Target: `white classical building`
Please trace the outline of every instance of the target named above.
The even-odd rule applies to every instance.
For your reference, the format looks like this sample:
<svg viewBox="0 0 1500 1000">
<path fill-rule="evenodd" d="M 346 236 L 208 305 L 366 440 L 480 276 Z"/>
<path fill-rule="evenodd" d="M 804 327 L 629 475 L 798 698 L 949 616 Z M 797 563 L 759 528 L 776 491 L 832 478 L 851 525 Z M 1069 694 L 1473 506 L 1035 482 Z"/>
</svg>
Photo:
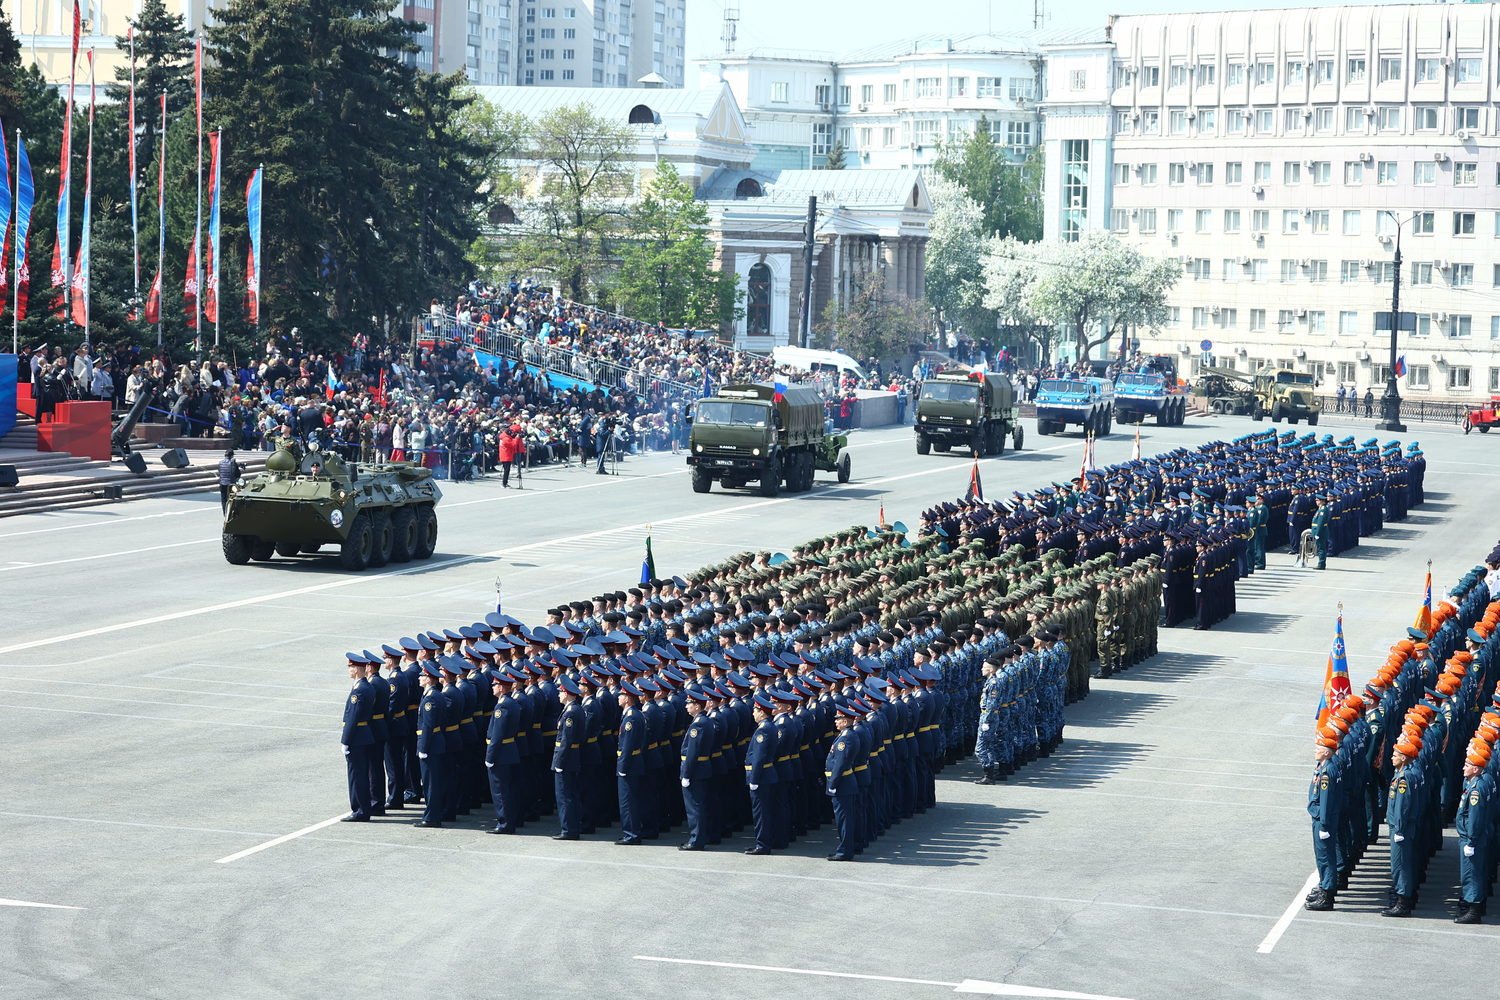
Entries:
<svg viewBox="0 0 1500 1000">
<path fill-rule="evenodd" d="M 1293 366 L 1359 390 L 1385 383 L 1390 335 L 1376 327 L 1376 313 L 1390 310 L 1398 232 L 1401 255 L 1401 308 L 1415 314 L 1415 329 L 1400 338 L 1408 369 L 1404 394 L 1462 400 L 1500 390 L 1500 4 L 1431 4 L 1339 7 L 1117 17 L 1096 34 L 1045 46 L 1046 230 L 1048 239 L 1076 239 L 1083 231 L 1110 229 L 1151 253 L 1179 258 L 1185 272 L 1172 297 L 1172 319 L 1163 329 L 1139 331 L 1143 348 L 1248 371 L 1266 364 Z"/>
<path fill-rule="evenodd" d="M 1036 104 L 1041 63 L 1035 37 L 973 34 L 965 36 L 924 36 L 843 54 L 765 49 L 718 55 L 700 61 L 700 86 L 712 86 L 722 79 L 734 92 L 751 127 L 758 152 L 754 167 L 761 171 L 823 167 L 833 146 L 843 147 L 845 168 L 907 169 L 932 163 L 940 143 L 972 132 L 982 119 L 1015 160 L 1024 158 L 1039 140 Z"/>
</svg>

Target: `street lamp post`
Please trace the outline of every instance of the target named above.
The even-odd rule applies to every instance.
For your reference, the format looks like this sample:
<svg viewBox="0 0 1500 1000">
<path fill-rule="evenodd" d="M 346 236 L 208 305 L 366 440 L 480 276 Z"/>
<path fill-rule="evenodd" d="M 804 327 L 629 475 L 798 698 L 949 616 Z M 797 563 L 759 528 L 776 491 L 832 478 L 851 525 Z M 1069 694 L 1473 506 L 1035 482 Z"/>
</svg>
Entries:
<svg viewBox="0 0 1500 1000">
<path fill-rule="evenodd" d="M 1401 400 L 1396 375 L 1398 332 L 1401 326 L 1400 300 L 1400 288 L 1402 259 L 1400 242 L 1402 223 L 1393 212 L 1384 212 L 1396 222 L 1391 320 L 1387 385 L 1381 402 L 1382 418 L 1374 427 L 1379 430 L 1404 433 L 1407 429 L 1400 421 Z"/>
</svg>

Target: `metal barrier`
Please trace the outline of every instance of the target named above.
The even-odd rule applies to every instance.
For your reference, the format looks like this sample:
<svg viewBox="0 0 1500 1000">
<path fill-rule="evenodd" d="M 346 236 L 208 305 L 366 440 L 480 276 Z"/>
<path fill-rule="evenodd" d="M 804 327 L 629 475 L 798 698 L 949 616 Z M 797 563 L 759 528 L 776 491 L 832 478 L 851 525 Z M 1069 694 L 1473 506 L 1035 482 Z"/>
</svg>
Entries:
<svg viewBox="0 0 1500 1000">
<path fill-rule="evenodd" d="M 484 326 L 461 322 L 451 314 L 419 316 L 414 322 L 414 340 L 430 339 L 440 343 L 453 343 L 470 350 L 480 350 L 539 368 L 545 373 L 566 376 L 609 390 L 625 389 L 644 396 L 654 395 L 658 390 L 666 397 L 696 398 L 702 388 L 670 379 L 644 375 L 616 362 L 583 354 L 573 349 L 550 345 L 512 329 L 505 329 L 494 323 Z"/>
<path fill-rule="evenodd" d="M 1403 422 L 1461 424 L 1470 404 L 1447 401 L 1435 401 L 1406 398 L 1401 399 L 1400 417 Z M 1381 395 L 1377 393 L 1367 414 L 1363 396 L 1345 397 L 1342 410 L 1337 409 L 1339 402 L 1335 395 L 1319 395 L 1323 413 L 1338 417 L 1368 419 L 1373 422 L 1383 419 Z"/>
</svg>

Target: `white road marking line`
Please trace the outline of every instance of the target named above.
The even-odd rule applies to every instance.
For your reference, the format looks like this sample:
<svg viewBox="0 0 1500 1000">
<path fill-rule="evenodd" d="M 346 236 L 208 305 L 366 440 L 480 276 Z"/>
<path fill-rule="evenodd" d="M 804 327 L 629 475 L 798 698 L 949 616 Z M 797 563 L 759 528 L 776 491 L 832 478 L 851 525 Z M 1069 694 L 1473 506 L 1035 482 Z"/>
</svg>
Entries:
<svg viewBox="0 0 1500 1000">
<path fill-rule="evenodd" d="M 18 652 L 190 618 L 393 578 L 510 556 L 523 552 L 546 549 L 564 541 L 579 541 L 632 532 L 642 532 L 653 526 L 696 521 L 710 515 L 733 511 L 754 510 L 799 501 L 798 496 L 750 502 L 734 506 L 602 529 L 580 535 L 572 535 L 493 550 L 489 552 L 424 562 L 375 574 L 355 574 L 308 586 L 168 613 L 0 647 L 0 655 Z M 869 481 L 856 481 L 846 485 L 829 485 L 830 492 L 875 486 L 932 475 L 932 469 Z M 1081 446 L 1081 441 L 1074 443 L 1035 451 L 1057 451 Z M 980 462 L 1000 462 L 1015 454 L 1027 454 L 1035 452 L 1010 453 Z"/>
<path fill-rule="evenodd" d="M 94 526 L 116 526 L 120 524 L 135 521 L 148 520 L 192 514 L 211 512 L 211 508 L 195 506 L 192 510 L 169 511 L 131 517 L 109 518 L 102 520 L 93 519 L 65 525 L 0 534 L 0 538 L 9 538 L 64 531 L 71 531 Z"/>
<path fill-rule="evenodd" d="M 956 982 L 819 970 L 812 970 L 747 964 L 654 956 L 636 955 L 633 960 L 670 964 L 804 975 L 823 977 L 935 986 L 955 989 L 961 984 Z"/>
<path fill-rule="evenodd" d="M 220 835 L 247 836 L 264 836 L 264 833 L 248 831 L 178 826 L 84 817 L 75 817 L 7 811 L 0 811 L 0 816 L 12 818 L 45 820 L 49 821 L 136 828 L 150 830 L 201 833 Z"/>
<path fill-rule="evenodd" d="M 216 860 L 216 864 L 228 864 L 314 832 L 341 821 L 349 813 L 342 813 L 333 817 L 285 835 L 280 836 L 255 846 Z"/>
<path fill-rule="evenodd" d="M 1257 954 L 1270 954 L 1305 904 L 1305 897 L 1319 881 L 1315 870 L 1308 877 L 1301 888 L 1273 927 L 1259 945 L 1257 949 Z"/>
<path fill-rule="evenodd" d="M 295 727 L 231 722 L 218 719 L 177 719 L 120 713 L 101 712 L 49 707 L 16 705 L 0 703 L 0 709 L 11 709 L 19 711 L 39 711 L 90 716 L 140 720 L 167 723 L 195 724 L 309 733 L 326 735 L 337 730 L 332 726 L 321 728 Z"/>
<path fill-rule="evenodd" d="M 89 700 L 110 704 L 144 705 L 178 709 L 197 710 L 217 708 L 211 703 L 183 703 L 170 701 L 133 699 L 84 694 L 74 694 L 53 691 L 41 692 L 17 689 L 0 688 L 0 694 Z M 296 711 L 263 706 L 256 708 L 258 712 L 313 718 L 328 718 L 331 712 L 317 713 Z M 205 696 L 226 696 L 244 698 L 259 698 L 251 695 L 226 695 L 216 692 L 204 692 Z M 160 690 L 164 693 L 185 693 L 176 688 L 154 689 L 147 687 L 139 690 Z M 306 704 L 308 699 L 282 699 Z M 102 687 L 107 685 L 94 685 Z"/>
<path fill-rule="evenodd" d="M 81 907 L 47 903 L 0 898 L 0 907 L 17 907 L 81 911 Z"/>
<path fill-rule="evenodd" d="M 42 562 L 16 564 L 0 567 L 0 573 L 21 569 L 34 568 L 41 568 L 83 562 L 89 562 L 122 556 L 131 556 L 141 553 L 194 545 L 208 544 L 208 539 L 196 539 L 191 541 L 179 542 L 115 552 L 101 553 Z"/>
<path fill-rule="evenodd" d="M 1121 1000 L 1121 998 L 1077 992 L 967 979 L 957 982 L 823 970 L 806 969 L 727 962 L 640 955 L 635 955 L 633 960 L 670 964 L 819 977 L 930 986 L 949 988 L 958 993 L 1019 997 L 1048 998 L 1052 1000 Z"/>
</svg>

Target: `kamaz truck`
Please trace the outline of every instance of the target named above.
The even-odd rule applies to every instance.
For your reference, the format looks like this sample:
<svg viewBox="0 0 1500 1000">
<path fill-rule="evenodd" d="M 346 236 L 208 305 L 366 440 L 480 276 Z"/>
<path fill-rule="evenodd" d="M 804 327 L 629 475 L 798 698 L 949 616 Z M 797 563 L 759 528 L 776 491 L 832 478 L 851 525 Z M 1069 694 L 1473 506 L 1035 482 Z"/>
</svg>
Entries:
<svg viewBox="0 0 1500 1000">
<path fill-rule="evenodd" d="M 850 481 L 851 465 L 846 436 L 825 433 L 823 400 L 816 390 L 800 386 L 776 386 L 765 384 L 724 385 L 716 395 L 696 401 L 690 416 L 692 426 L 687 459 L 694 492 L 707 493 L 716 479 L 726 488 L 739 488 L 756 481 L 760 496 L 776 497 L 783 485 L 790 492 L 802 492 L 812 488 L 815 470 L 835 472 L 840 484 Z"/>
<path fill-rule="evenodd" d="M 1113 383 L 1106 379 L 1093 377 L 1043 379 L 1039 384 L 1035 400 L 1038 434 L 1045 435 L 1062 432 L 1068 425 L 1077 425 L 1085 432 L 1100 437 L 1110 434 L 1113 419 L 1115 396 Z"/>
<path fill-rule="evenodd" d="M 1011 437 L 1013 449 L 1022 448 L 1023 435 L 1012 384 L 1006 375 L 958 370 L 938 372 L 924 381 L 917 400 L 915 434 L 917 454 L 928 455 L 934 447 L 941 453 L 960 448 L 976 457 L 1003 453 L 1006 436 Z"/>
</svg>

